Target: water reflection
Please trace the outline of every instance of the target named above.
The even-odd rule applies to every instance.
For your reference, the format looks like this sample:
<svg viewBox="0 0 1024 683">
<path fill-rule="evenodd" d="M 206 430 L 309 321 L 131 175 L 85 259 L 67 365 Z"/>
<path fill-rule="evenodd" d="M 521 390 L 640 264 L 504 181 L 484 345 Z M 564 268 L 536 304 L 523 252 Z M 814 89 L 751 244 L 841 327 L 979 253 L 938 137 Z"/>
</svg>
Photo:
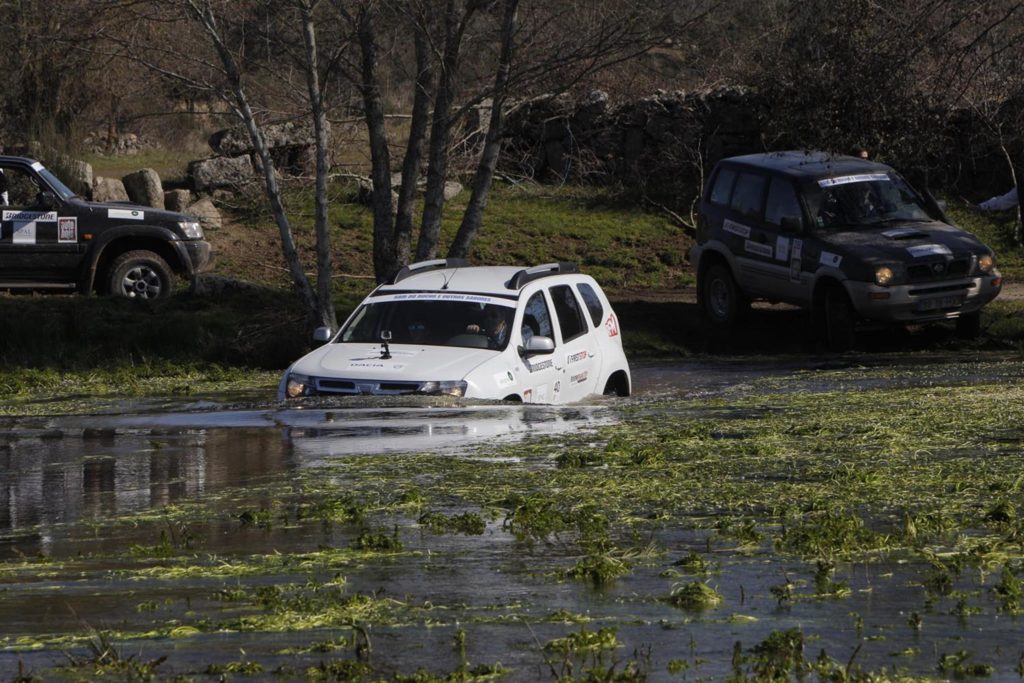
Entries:
<svg viewBox="0 0 1024 683">
<path fill-rule="evenodd" d="M 7 418 L 0 440 L 0 537 L 22 530 L 114 515 L 131 514 L 263 480 L 281 480 L 282 473 L 323 464 L 326 459 L 341 456 L 429 450 L 434 452 L 519 439 L 528 434 L 550 434 L 610 422 L 613 413 L 607 406 L 575 407 L 490 405 L 467 406 L 346 407 L 282 409 L 276 407 L 139 414 L 37 418 Z"/>
</svg>

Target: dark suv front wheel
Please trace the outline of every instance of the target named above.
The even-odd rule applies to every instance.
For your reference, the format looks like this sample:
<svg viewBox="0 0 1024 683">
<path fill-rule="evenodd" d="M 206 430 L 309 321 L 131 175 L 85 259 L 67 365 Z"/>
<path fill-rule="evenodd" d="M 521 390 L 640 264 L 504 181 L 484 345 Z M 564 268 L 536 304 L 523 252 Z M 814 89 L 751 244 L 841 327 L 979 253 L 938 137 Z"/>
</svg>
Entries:
<svg viewBox="0 0 1024 683">
<path fill-rule="evenodd" d="M 109 271 L 108 290 L 111 295 L 129 298 L 151 299 L 164 298 L 171 294 L 174 282 L 172 272 L 166 261 L 156 254 L 146 250 L 138 250 L 124 253 L 115 259 Z"/>
<path fill-rule="evenodd" d="M 725 327 L 731 325 L 737 320 L 747 303 L 730 272 L 728 267 L 720 263 L 715 263 L 701 270 L 699 285 L 699 303 L 703 312 L 713 325 Z"/>
</svg>

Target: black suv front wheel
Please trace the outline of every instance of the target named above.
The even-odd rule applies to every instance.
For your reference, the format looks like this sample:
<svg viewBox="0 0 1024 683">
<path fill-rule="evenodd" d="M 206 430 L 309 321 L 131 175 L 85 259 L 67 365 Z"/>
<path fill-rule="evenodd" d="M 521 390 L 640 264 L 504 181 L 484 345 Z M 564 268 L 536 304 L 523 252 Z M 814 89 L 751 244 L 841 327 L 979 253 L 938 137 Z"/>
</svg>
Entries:
<svg viewBox="0 0 1024 683">
<path fill-rule="evenodd" d="M 711 323 L 717 326 L 726 327 L 736 322 L 748 303 L 738 287 L 728 267 L 721 263 L 715 263 L 701 270 L 698 286 L 699 296 L 699 303 L 703 312 Z"/>
<path fill-rule="evenodd" d="M 150 299 L 164 298 L 171 294 L 174 284 L 172 271 L 164 259 L 151 251 L 138 250 L 124 253 L 115 259 L 109 271 L 108 291 L 111 295 L 129 298 Z"/>
</svg>

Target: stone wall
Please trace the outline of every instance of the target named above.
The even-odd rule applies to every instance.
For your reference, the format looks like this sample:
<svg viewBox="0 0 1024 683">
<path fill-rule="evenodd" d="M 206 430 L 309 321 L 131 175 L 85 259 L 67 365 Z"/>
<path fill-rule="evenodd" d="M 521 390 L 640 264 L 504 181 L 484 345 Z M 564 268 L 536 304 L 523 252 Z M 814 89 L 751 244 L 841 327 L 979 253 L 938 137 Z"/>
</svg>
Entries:
<svg viewBox="0 0 1024 683">
<path fill-rule="evenodd" d="M 598 173 L 629 183 L 648 183 L 660 185 L 699 176 L 701 166 L 707 167 L 723 157 L 764 149 L 760 134 L 768 110 L 759 97 L 746 88 L 731 87 L 700 93 L 662 92 L 614 107 L 604 92 L 596 91 L 576 103 L 567 97 L 540 97 L 520 104 L 511 111 L 508 118 L 503 168 L 504 172 L 529 176 L 539 180 L 583 180 Z"/>
<path fill-rule="evenodd" d="M 693 186 L 720 158 L 775 149 L 804 147 L 799 140 L 790 139 L 790 125 L 773 117 L 771 103 L 750 88 L 731 86 L 702 92 L 662 92 L 614 106 L 603 92 L 596 91 L 581 99 L 545 96 L 523 102 L 510 109 L 500 170 L 510 175 L 529 177 L 542 182 L 567 181 L 619 182 L 673 195 L 676 187 Z M 871 147 L 871 140 L 885 140 L 888 131 L 866 131 L 865 142 L 879 158 L 910 177 L 923 178 L 932 186 L 974 196 L 1012 184 L 1005 155 L 989 132 L 991 128 L 973 109 L 935 111 L 928 120 L 933 129 L 916 130 L 922 144 L 912 147 L 914 155 L 899 159 L 896 150 Z M 998 115 L 1007 122 L 1024 120 L 1024 107 L 1005 105 Z M 1021 137 L 1013 137 L 1008 151 L 1014 159 L 1024 159 Z"/>
</svg>

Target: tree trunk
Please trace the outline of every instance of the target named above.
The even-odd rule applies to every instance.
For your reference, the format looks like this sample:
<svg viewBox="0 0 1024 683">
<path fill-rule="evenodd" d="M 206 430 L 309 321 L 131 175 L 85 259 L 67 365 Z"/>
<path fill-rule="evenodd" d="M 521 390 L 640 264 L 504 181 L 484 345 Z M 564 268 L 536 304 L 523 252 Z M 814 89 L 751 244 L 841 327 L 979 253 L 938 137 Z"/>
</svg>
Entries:
<svg viewBox="0 0 1024 683">
<path fill-rule="evenodd" d="M 396 264 L 400 267 L 408 263 L 410 254 L 413 216 L 417 191 L 416 187 L 429 118 L 430 94 L 433 83 L 433 71 L 431 67 L 431 58 L 425 28 L 422 24 L 416 23 L 414 36 L 417 73 L 410 129 L 402 173 L 402 184 L 399 192 L 396 217 L 394 247 Z"/>
<path fill-rule="evenodd" d="M 319 319 L 319 308 L 316 296 L 304 271 L 296 249 L 289 221 L 285 212 L 272 158 L 242 85 L 240 72 L 232 54 L 223 41 L 218 29 L 215 15 L 208 4 L 201 7 L 196 0 L 188 0 L 188 5 L 195 17 L 199 20 L 216 51 L 223 67 L 233 95 L 236 115 L 242 120 L 261 162 L 267 194 L 282 242 L 282 251 L 293 282 L 300 295 L 310 317 L 315 320 Z"/>
<path fill-rule="evenodd" d="M 441 67 L 441 74 L 436 92 L 428 158 L 427 184 L 424 196 L 424 207 L 416 255 L 417 260 L 431 259 L 436 256 L 444 201 L 444 185 L 447 178 L 448 152 L 452 122 L 451 109 L 463 35 L 476 5 L 467 6 L 460 19 L 455 0 L 448 0 L 445 21 L 446 32 L 444 54 Z"/>
<path fill-rule="evenodd" d="M 376 69 L 376 41 L 373 8 L 366 8 L 359 18 L 358 37 L 361 50 L 361 63 L 362 81 L 360 88 L 363 98 L 371 155 L 371 165 L 373 224 L 373 258 L 376 281 L 380 283 L 389 278 L 398 268 L 394 246 L 392 209 L 391 168 L 381 91 Z"/>
<path fill-rule="evenodd" d="M 338 328 L 332 293 L 332 266 L 328 217 L 328 142 L 327 121 L 321 90 L 315 28 L 311 8 L 307 2 L 302 4 L 303 39 L 306 52 L 306 77 L 309 94 L 310 108 L 314 126 L 316 163 L 314 220 L 316 237 L 318 318 L 321 326 L 327 326 L 334 330 Z"/>
<path fill-rule="evenodd" d="M 503 114 L 513 53 L 516 14 L 520 0 L 505 0 L 501 34 L 502 46 L 495 79 L 491 113 L 483 151 L 474 177 L 472 193 L 457 234 L 448 252 L 449 258 L 466 258 L 472 243 L 481 226 L 500 153 L 504 118 Z"/>
</svg>

